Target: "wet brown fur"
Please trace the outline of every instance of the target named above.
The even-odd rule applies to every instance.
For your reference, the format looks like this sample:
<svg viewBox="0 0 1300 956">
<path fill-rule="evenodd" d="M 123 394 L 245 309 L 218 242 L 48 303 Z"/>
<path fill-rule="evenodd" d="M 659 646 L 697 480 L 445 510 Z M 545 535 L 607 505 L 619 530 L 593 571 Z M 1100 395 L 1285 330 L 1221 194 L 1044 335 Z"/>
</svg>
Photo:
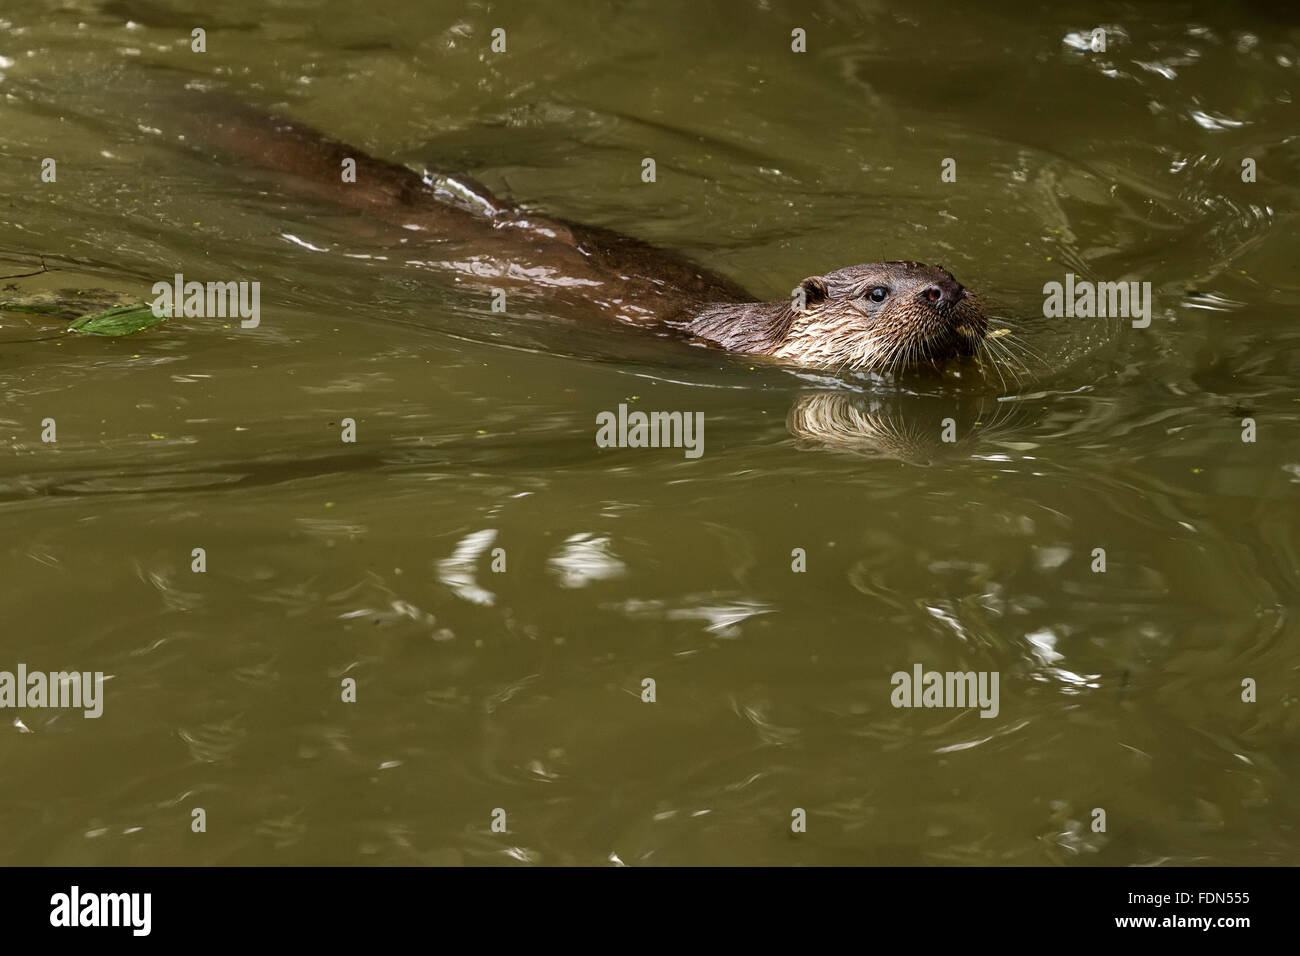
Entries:
<svg viewBox="0 0 1300 956">
<path fill-rule="evenodd" d="M 724 349 L 818 367 L 888 371 L 976 352 L 988 328 L 982 309 L 945 269 L 914 262 L 888 262 L 854 266 L 802 280 L 802 309 L 797 301 L 759 302 L 737 283 L 668 251 L 612 231 L 534 214 L 496 199 L 486 189 L 463 177 L 423 177 L 409 168 L 374 158 L 301 124 L 268 114 L 220 94 L 200 93 L 183 111 L 191 125 L 186 138 L 204 148 L 211 146 L 263 168 L 288 173 L 312 193 L 404 230 L 403 240 L 426 244 L 433 264 L 489 286 L 544 288 L 559 307 L 639 325 L 675 329 Z M 346 158 L 356 162 L 356 183 L 344 182 L 340 173 Z M 467 186 L 470 199 L 444 188 L 447 180 Z M 871 301 L 872 289 L 888 290 L 883 302 Z"/>
</svg>

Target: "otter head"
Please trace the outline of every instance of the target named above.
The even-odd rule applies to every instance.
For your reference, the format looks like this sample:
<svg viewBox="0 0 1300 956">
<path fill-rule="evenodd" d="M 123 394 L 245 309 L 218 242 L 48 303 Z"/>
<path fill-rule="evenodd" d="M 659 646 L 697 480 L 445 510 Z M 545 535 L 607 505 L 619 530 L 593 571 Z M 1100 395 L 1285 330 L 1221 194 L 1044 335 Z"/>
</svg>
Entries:
<svg viewBox="0 0 1300 956">
<path fill-rule="evenodd" d="M 913 262 L 888 262 L 854 266 L 802 280 L 781 322 L 783 334 L 769 355 L 817 367 L 896 371 L 913 364 L 939 363 L 946 359 L 974 354 L 987 332 L 987 320 L 977 300 L 944 268 Z"/>
</svg>

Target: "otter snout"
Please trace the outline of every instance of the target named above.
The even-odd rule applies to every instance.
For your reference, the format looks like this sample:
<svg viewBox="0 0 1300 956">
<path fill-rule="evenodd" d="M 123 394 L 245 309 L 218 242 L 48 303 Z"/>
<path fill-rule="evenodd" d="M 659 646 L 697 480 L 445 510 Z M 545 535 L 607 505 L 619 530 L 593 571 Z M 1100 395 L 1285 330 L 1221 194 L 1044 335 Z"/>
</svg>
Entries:
<svg viewBox="0 0 1300 956">
<path fill-rule="evenodd" d="M 954 280 L 950 279 L 931 284 L 922 291 L 921 295 L 924 300 L 933 305 L 954 305 L 967 297 L 967 291 L 962 285 Z"/>
</svg>

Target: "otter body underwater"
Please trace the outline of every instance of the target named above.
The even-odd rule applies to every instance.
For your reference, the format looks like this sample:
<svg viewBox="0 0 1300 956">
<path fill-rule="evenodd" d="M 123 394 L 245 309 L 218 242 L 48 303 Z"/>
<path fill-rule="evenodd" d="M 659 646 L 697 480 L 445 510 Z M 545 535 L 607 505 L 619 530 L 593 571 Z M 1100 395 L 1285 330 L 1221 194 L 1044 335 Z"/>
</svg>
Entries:
<svg viewBox="0 0 1300 956">
<path fill-rule="evenodd" d="M 648 243 L 609 230 L 538 215 L 498 199 L 480 185 L 457 175 L 425 174 L 375 158 L 297 122 L 268 114 L 221 94 L 198 93 L 185 111 L 199 149 L 210 147 L 263 168 L 291 175 L 302 189 L 402 229 L 403 242 L 426 241 L 436 257 L 429 263 L 488 286 L 542 289 L 557 309 L 574 314 L 598 315 L 637 326 L 667 330 L 728 351 L 771 357 L 781 362 L 822 369 L 895 372 L 914 365 L 940 366 L 947 359 L 978 354 L 986 340 L 987 320 L 980 304 L 947 270 L 918 263 L 894 261 L 852 266 L 802 279 L 789 301 L 761 302 L 731 280 Z M 355 162 L 355 181 L 346 181 L 342 171 Z M 449 258 L 436 259 L 438 250 L 451 252 Z"/>
</svg>

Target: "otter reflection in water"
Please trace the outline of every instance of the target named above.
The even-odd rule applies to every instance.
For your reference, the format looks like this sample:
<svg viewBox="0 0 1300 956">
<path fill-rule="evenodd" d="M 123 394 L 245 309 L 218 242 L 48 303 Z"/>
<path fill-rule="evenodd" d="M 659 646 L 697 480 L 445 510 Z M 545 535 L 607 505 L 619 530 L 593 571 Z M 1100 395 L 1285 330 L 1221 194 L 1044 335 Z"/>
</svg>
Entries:
<svg viewBox="0 0 1300 956">
<path fill-rule="evenodd" d="M 846 452 L 866 457 L 892 459 L 921 467 L 964 457 L 998 457 L 1033 446 L 1018 441 L 1032 412 L 1019 403 L 995 401 L 988 396 L 914 395 L 857 393 L 842 390 L 805 393 L 795 398 L 785 424 L 800 449 Z"/>
</svg>

